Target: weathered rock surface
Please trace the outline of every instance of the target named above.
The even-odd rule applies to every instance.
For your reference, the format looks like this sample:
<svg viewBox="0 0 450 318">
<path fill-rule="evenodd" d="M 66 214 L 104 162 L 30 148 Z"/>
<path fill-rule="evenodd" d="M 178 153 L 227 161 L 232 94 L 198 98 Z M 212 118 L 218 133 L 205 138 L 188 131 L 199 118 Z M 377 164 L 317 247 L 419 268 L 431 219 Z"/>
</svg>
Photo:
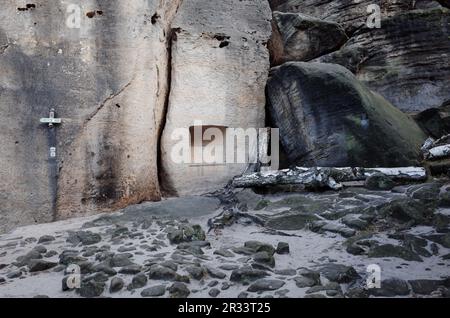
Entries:
<svg viewBox="0 0 450 318">
<path fill-rule="evenodd" d="M 246 168 L 247 164 L 208 164 L 203 162 L 201 154 L 194 157 L 194 150 L 189 153 L 182 164 L 175 163 L 173 154 L 180 159 L 179 148 L 181 144 L 189 149 L 194 145 L 189 134 L 194 134 L 193 129 L 201 125 L 195 122 L 200 120 L 204 127 L 215 127 L 222 131 L 226 128 L 259 128 L 264 127 L 265 116 L 264 112 L 265 98 L 264 90 L 269 68 L 269 55 L 266 45 L 271 33 L 270 19 L 271 13 L 268 3 L 260 0 L 255 1 L 216 0 L 208 1 L 184 0 L 172 25 L 176 32 L 172 46 L 172 83 L 166 123 L 162 138 L 161 145 L 164 187 L 170 192 L 181 195 L 189 193 L 201 193 L 219 188 L 227 183 L 231 177 L 242 173 Z M 181 128 L 189 135 L 183 140 L 176 131 Z M 201 151 L 207 144 L 196 147 Z"/>
<path fill-rule="evenodd" d="M 269 110 L 274 124 L 280 128 L 280 139 L 290 163 L 302 166 L 399 166 L 416 164 L 419 157 L 419 150 L 426 137 L 414 121 L 393 106 L 379 95 L 370 91 L 353 76 L 350 71 L 338 65 L 316 63 L 288 62 L 272 70 L 268 85 Z"/>
<path fill-rule="evenodd" d="M 68 11 L 68 4 L 39 1 L 34 9 L 19 11 L 16 2 L 1 1 L 0 56 L 0 106 L 2 110 L 0 146 L 2 150 L 0 157 L 1 228 L 37 222 L 46 222 L 107 209 L 118 208 L 145 200 L 158 200 L 160 196 L 157 173 L 157 152 L 158 134 L 163 118 L 164 103 L 168 92 L 168 40 L 171 21 L 181 0 L 155 1 L 111 2 L 102 0 L 80 6 L 80 27 L 72 27 L 75 17 Z M 48 117 L 51 108 L 55 108 L 57 117 L 62 117 L 63 124 L 53 129 L 39 123 L 40 117 Z M 49 146 L 57 146 L 57 159 L 49 157 Z M 87 11 L 103 11 L 92 17 L 85 16 Z M 160 17 L 153 22 L 151 17 L 156 14 Z"/>
<path fill-rule="evenodd" d="M 322 20 L 299 13 L 290 13 L 274 12 L 273 17 L 273 32 L 270 44 L 272 65 L 278 65 L 288 61 L 307 61 L 339 49 L 348 39 L 343 28 L 339 24 Z"/>
<path fill-rule="evenodd" d="M 394 105 L 406 112 L 416 112 L 431 108 L 438 107 L 450 98 L 450 94 L 447 88 L 450 71 L 448 55 L 450 50 L 448 25 L 450 13 L 448 9 L 439 9 L 418 10 L 401 13 L 382 20 L 380 29 L 373 29 L 365 27 L 358 30 L 350 39 L 340 51 L 318 58 L 318 62 L 336 63 L 341 64 L 354 72 L 358 78 L 369 87 L 383 96 Z"/>
</svg>

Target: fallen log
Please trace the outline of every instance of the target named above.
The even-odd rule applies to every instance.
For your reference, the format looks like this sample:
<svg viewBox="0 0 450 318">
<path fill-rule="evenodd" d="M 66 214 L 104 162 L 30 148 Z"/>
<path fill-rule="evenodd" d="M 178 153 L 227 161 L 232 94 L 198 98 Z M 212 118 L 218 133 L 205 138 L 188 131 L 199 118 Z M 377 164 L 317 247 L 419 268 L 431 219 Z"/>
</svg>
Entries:
<svg viewBox="0 0 450 318">
<path fill-rule="evenodd" d="M 257 187 L 277 185 L 300 184 L 308 188 L 330 188 L 335 190 L 339 190 L 343 187 L 342 182 L 363 181 L 370 176 L 376 173 L 382 173 L 398 181 L 422 181 L 427 179 L 427 174 L 425 168 L 421 167 L 378 168 L 346 167 L 340 168 L 316 167 L 312 168 L 296 167 L 297 168 L 274 171 L 266 171 L 243 175 L 234 178 L 232 182 L 232 186 L 239 188 Z"/>
<path fill-rule="evenodd" d="M 425 158 L 428 160 L 436 160 L 438 159 L 450 157 L 450 144 L 445 144 L 447 145 L 443 145 L 439 146 L 429 149 L 425 155 Z"/>
</svg>

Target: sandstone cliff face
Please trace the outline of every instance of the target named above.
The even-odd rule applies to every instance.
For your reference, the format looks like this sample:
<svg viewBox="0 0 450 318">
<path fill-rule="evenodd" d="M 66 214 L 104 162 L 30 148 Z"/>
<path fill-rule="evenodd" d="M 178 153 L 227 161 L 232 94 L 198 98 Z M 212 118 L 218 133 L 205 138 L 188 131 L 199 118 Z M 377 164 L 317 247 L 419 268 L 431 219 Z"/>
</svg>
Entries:
<svg viewBox="0 0 450 318">
<path fill-rule="evenodd" d="M 421 1 L 403 0 L 373 2 L 368 0 L 359 1 L 341 0 L 334 1 L 296 0 L 281 1 L 272 2 L 273 9 L 281 12 L 306 14 L 330 22 L 334 22 L 342 25 L 350 39 L 340 50 L 320 57 L 314 61 L 340 64 L 354 72 L 358 79 L 383 96 L 400 109 L 407 112 L 416 112 L 433 107 L 437 107 L 450 98 L 450 92 L 447 88 L 450 75 L 449 55 L 450 50 L 449 33 L 449 11 L 445 8 L 449 2 L 425 0 Z M 381 10 L 381 28 L 369 28 L 366 24 L 371 12 L 367 7 L 373 4 L 379 5 Z M 293 57 L 287 60 L 305 60 Z"/>
<path fill-rule="evenodd" d="M 248 164 L 211 164 L 190 162 L 182 164 L 173 162 L 172 152 L 178 140 L 173 134 L 178 128 L 184 128 L 191 133 L 198 120 L 205 126 L 221 129 L 232 128 L 263 128 L 265 123 L 265 102 L 264 91 L 269 69 L 269 55 L 266 45 L 271 33 L 271 12 L 267 1 L 249 1 L 219 0 L 207 1 L 185 0 L 179 10 L 172 27 L 177 31 L 172 46 L 172 83 L 165 128 L 162 138 L 162 181 L 169 192 L 176 194 L 199 193 L 220 188 L 226 184 L 233 176 L 241 174 L 246 168 Z"/>
<path fill-rule="evenodd" d="M 42 222 L 119 207 L 145 200 L 159 200 L 160 194 L 157 173 L 157 155 L 159 130 L 162 123 L 165 99 L 168 93 L 168 40 L 170 33 L 170 23 L 181 1 L 85 1 L 81 6 L 81 28 L 71 28 L 65 23 L 72 13 L 66 13 L 68 4 L 60 2 L 36 1 L 34 6 L 22 11 L 19 1 L 1 0 L 0 48 L 0 69 L 1 118 L 0 190 L 2 194 L 1 223 L 11 225 L 21 223 Z M 48 117 L 50 108 L 55 108 L 57 115 L 63 119 L 63 124 L 51 132 L 46 126 L 38 124 L 41 117 Z M 48 157 L 49 147 L 55 145 L 57 150 L 57 161 Z"/>
<path fill-rule="evenodd" d="M 397 109 L 378 94 L 372 92 L 357 80 L 352 73 L 340 65 L 320 63 L 289 62 L 272 69 L 267 88 L 269 110 L 274 124 L 280 128 L 280 138 L 290 164 L 301 166 L 315 166 L 336 167 L 349 166 L 378 167 L 408 166 L 418 164 L 420 149 L 426 136 L 411 118 Z"/>
</svg>

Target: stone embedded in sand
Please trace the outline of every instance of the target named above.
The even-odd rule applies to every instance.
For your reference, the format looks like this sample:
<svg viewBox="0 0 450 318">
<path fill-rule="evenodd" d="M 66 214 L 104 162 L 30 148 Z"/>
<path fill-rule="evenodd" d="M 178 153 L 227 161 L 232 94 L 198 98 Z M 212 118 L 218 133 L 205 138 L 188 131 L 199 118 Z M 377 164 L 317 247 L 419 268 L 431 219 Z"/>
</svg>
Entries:
<svg viewBox="0 0 450 318">
<path fill-rule="evenodd" d="M 375 173 L 367 178 L 365 181 L 365 187 L 370 190 L 378 190 L 387 191 L 392 189 L 395 185 L 394 181 L 389 177 L 384 174 L 380 173 Z"/>
<path fill-rule="evenodd" d="M 301 166 L 361 166 L 366 167 L 387 166 L 409 166 L 417 163 L 420 153 L 420 148 L 426 137 L 422 131 L 412 119 L 397 109 L 379 95 L 371 91 L 358 81 L 351 72 L 341 66 L 333 64 L 294 62 L 289 62 L 272 69 L 267 88 L 269 109 L 273 123 L 280 128 L 280 139 L 289 163 Z"/>
<path fill-rule="evenodd" d="M 265 251 L 260 251 L 262 252 L 258 252 L 253 255 L 253 260 L 257 263 L 258 263 L 269 266 L 270 267 L 275 267 L 275 260 L 272 254 L 269 254 L 269 253 Z"/>
<path fill-rule="evenodd" d="M 244 247 L 248 248 L 252 250 L 256 253 L 257 252 L 266 252 L 270 255 L 273 255 L 275 252 L 276 251 L 274 247 L 270 244 L 257 241 L 248 241 L 244 243 Z"/>
<path fill-rule="evenodd" d="M 67 242 L 68 242 L 74 245 L 78 245 L 80 243 L 83 245 L 91 245 L 99 243 L 101 240 L 101 235 L 94 233 L 90 231 L 78 231 L 74 233 L 70 233 L 68 239 L 67 237 Z"/>
<path fill-rule="evenodd" d="M 276 249 L 276 253 L 279 254 L 289 254 L 290 252 L 290 248 L 288 243 L 284 242 L 279 242 Z"/>
<path fill-rule="evenodd" d="M 101 282 L 97 282 L 93 280 L 89 280 L 89 281 L 81 283 L 81 288 L 77 290 L 82 297 L 91 298 L 101 296 L 104 291 L 105 287 L 105 283 Z"/>
<path fill-rule="evenodd" d="M 174 282 L 168 289 L 171 296 L 171 297 L 176 298 L 186 298 L 189 296 L 190 292 L 190 291 L 187 286 L 183 283 L 178 282 Z"/>
<path fill-rule="evenodd" d="M 337 23 L 320 19 L 300 13 L 291 13 L 273 12 L 273 27 L 274 29 L 270 43 L 272 65 L 278 65 L 290 61 L 308 61 L 317 57 L 339 49 L 348 39 L 343 28 Z"/>
<path fill-rule="evenodd" d="M 268 274 L 266 271 L 255 269 L 250 268 L 252 267 L 243 267 L 239 269 L 237 269 L 232 271 L 231 275 L 230 280 L 235 282 L 246 283 L 268 276 Z"/>
<path fill-rule="evenodd" d="M 110 283 L 109 291 L 110 293 L 114 293 L 118 292 L 123 289 L 124 285 L 124 280 L 118 277 L 113 277 Z"/>
<path fill-rule="evenodd" d="M 190 266 L 184 269 L 189 273 L 189 274 L 191 277 L 197 280 L 201 280 L 205 275 L 205 269 L 199 266 Z"/>
<path fill-rule="evenodd" d="M 371 249 L 368 254 L 368 257 L 374 258 L 397 257 L 409 261 L 414 261 L 423 262 L 420 256 L 414 252 L 406 248 L 401 246 L 397 246 L 390 244 L 384 244 L 382 245 L 376 246 Z"/>
<path fill-rule="evenodd" d="M 146 275 L 143 273 L 139 273 L 132 278 L 131 287 L 133 289 L 138 289 L 144 287 L 147 283 L 148 280 Z"/>
<path fill-rule="evenodd" d="M 47 243 L 55 240 L 55 237 L 50 235 L 43 235 L 45 236 L 41 236 L 38 241 L 38 244 Z"/>
<path fill-rule="evenodd" d="M 56 266 L 58 264 L 54 262 L 50 262 L 43 260 L 31 260 L 28 264 L 29 270 L 30 272 L 34 272 L 43 271 L 50 269 Z"/>
<path fill-rule="evenodd" d="M 169 231 L 167 236 L 171 244 L 177 244 L 185 242 L 200 241 L 205 241 L 206 237 L 205 233 L 200 225 L 183 224 L 178 227 L 178 229 L 174 229 Z"/>
<path fill-rule="evenodd" d="M 227 139 L 227 128 L 263 128 L 265 124 L 265 95 L 264 91 L 269 67 L 269 54 L 266 45 L 271 33 L 270 19 L 272 15 L 267 1 L 208 0 L 210 1 L 184 0 L 173 23 L 174 35 L 172 43 L 172 82 L 166 122 L 161 142 L 163 187 L 170 192 L 180 195 L 209 192 L 226 185 L 231 178 L 244 172 L 248 165 L 244 163 L 226 163 L 222 160 L 216 163 L 208 163 L 201 157 L 204 150 L 208 153 L 207 145 L 214 145 L 209 141 L 200 139 L 196 145 L 193 137 L 197 128 L 201 135 L 209 128 L 213 128 Z M 187 160 L 174 160 L 181 158 L 177 147 L 181 144 L 186 147 Z M 186 135 L 187 139 L 180 136 L 180 127 Z M 198 150 L 199 155 L 194 158 L 194 148 Z"/>
<path fill-rule="evenodd" d="M 445 56 L 450 49 L 450 45 L 448 40 L 449 32 L 445 26 L 449 22 L 450 10 L 441 8 L 399 12 L 389 17 L 382 19 L 382 28 L 370 28 L 364 26 L 355 32 L 341 50 L 319 58 L 315 61 L 341 64 L 354 72 L 357 78 L 373 90 L 380 94 L 401 110 L 412 113 L 439 106 L 450 99 L 450 95 L 447 85 L 449 75 L 448 62 Z M 411 49 L 411 45 L 423 47 L 422 51 Z M 336 12 L 336 16 L 347 13 L 348 9 Z M 337 19 L 333 16 L 332 21 Z"/>
<path fill-rule="evenodd" d="M 227 275 L 224 273 L 218 270 L 217 269 L 210 266 L 206 266 L 205 269 L 206 267 L 207 272 L 211 277 L 215 278 L 222 279 L 226 278 Z"/>
<path fill-rule="evenodd" d="M 88 214 L 102 210 L 110 210 L 146 200 L 159 200 L 160 196 L 157 169 L 158 137 L 162 125 L 164 108 L 169 88 L 169 40 L 171 33 L 170 24 L 181 0 L 137 0 L 129 3 L 121 2 L 108 3 L 108 16 L 104 19 L 82 19 L 82 29 L 68 27 L 66 17 L 54 18 L 67 10 L 67 3 L 42 3 L 31 13 L 18 12 L 15 2 L 5 2 L 0 13 L 2 28 L 0 32 L 0 83 L 2 94 L 1 109 L 5 111 L 1 121 L 0 193 L 12 193 L 1 204 L 3 218 L 0 227 L 52 221 L 55 215 L 59 219 Z M 47 115 L 51 107 L 56 107 L 57 116 L 63 119 L 57 130 L 57 137 L 48 144 L 50 136 L 48 129 L 39 125 L 39 118 Z M 48 161 L 49 146 L 56 146 L 57 158 L 53 163 Z M 157 11 L 159 16 L 158 22 L 152 25 L 152 16 Z M 34 76 L 27 76 L 31 69 Z M 19 206 L 22 213 L 15 213 Z M 56 172 L 58 185 L 54 183 Z"/>
<path fill-rule="evenodd" d="M 335 264 L 332 263 L 321 266 L 319 270 L 322 275 L 332 282 L 343 283 L 349 283 L 359 278 L 360 277 L 353 267 L 340 264 Z"/>
</svg>

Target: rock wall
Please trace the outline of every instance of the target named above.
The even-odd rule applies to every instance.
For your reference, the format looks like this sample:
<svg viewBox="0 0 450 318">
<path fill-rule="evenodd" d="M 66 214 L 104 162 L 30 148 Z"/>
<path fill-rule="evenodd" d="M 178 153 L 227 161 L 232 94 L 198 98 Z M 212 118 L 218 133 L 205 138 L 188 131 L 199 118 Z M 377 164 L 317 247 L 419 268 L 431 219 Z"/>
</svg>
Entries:
<svg viewBox="0 0 450 318">
<path fill-rule="evenodd" d="M 269 68 L 269 56 L 266 43 L 270 36 L 271 12 L 267 1 L 221 1 L 159 0 L 110 1 L 102 0 L 52 2 L 41 0 L 26 4 L 22 1 L 0 0 L 0 111 L 0 147 L 0 230 L 34 222 L 39 223 L 117 209 L 134 203 L 161 198 L 159 171 L 164 185 L 175 193 L 192 192 L 222 186 L 226 179 L 242 172 L 246 164 L 186 170 L 187 166 L 173 166 L 165 155 L 171 130 L 191 125 L 194 119 L 203 120 L 204 124 L 232 127 L 265 127 L 265 99 L 264 90 Z M 47 116 L 52 107 L 63 123 L 50 129 L 38 121 Z M 161 153 L 165 170 L 157 171 Z M 49 156 L 49 147 L 56 147 L 56 157 Z M 161 143 L 164 125 L 165 132 Z"/>
<path fill-rule="evenodd" d="M 448 1 L 434 1 L 426 0 L 362 1 L 340 0 L 335 1 L 295 0 L 273 1 L 272 6 L 274 10 L 292 14 L 297 13 L 310 15 L 316 18 L 342 25 L 349 38 L 348 42 L 335 52 L 320 57 L 314 61 L 340 64 L 354 72 L 358 79 L 383 96 L 401 110 L 412 113 L 439 106 L 450 99 L 450 92 L 447 88 L 450 71 L 449 55 L 450 50 L 449 33 L 449 18 Z M 381 10 L 381 28 L 370 28 L 365 24 L 371 13 L 367 7 L 373 4 L 379 5 Z M 277 43 L 276 35 L 284 33 L 288 26 L 277 24 L 272 42 Z M 330 41 L 324 41 L 321 47 L 323 52 L 330 48 Z M 297 54 L 289 61 L 303 61 L 302 54 Z"/>
<path fill-rule="evenodd" d="M 271 12 L 268 4 L 265 0 L 257 1 L 213 0 L 207 1 L 185 0 L 180 8 L 173 25 L 176 32 L 172 46 L 172 83 L 165 129 L 162 138 L 162 181 L 166 189 L 173 194 L 199 193 L 220 188 L 226 184 L 233 176 L 241 174 L 248 166 L 244 163 L 211 164 L 190 162 L 180 164 L 173 162 L 172 152 L 178 141 L 177 136 L 173 135 L 179 128 L 187 129 L 194 127 L 197 120 L 204 125 L 224 128 L 262 128 L 265 124 L 265 100 L 264 91 L 269 69 L 269 55 L 266 45 L 271 33 Z"/>
</svg>

